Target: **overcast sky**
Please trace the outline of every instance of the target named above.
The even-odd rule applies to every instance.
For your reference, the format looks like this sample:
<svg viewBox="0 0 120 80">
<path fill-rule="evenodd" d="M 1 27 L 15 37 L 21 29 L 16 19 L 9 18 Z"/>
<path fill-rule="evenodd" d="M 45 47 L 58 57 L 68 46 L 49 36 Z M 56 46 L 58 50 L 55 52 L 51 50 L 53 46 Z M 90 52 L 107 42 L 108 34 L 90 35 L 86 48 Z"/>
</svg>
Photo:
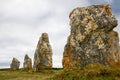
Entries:
<svg viewBox="0 0 120 80">
<path fill-rule="evenodd" d="M 53 67 L 62 67 L 62 57 L 65 45 L 70 31 L 69 20 L 69 14 L 74 8 L 79 7 L 87 6 L 93 4 L 105 4 L 109 3 L 112 7 L 113 8 L 113 12 L 118 20 L 119 24 L 120 22 L 120 0 L 0 0 L 0 68 L 5 68 L 9 67 L 10 64 L 13 57 L 16 57 L 21 63 L 21 67 L 22 67 L 25 54 L 28 54 L 32 59 L 34 58 L 34 54 L 38 40 L 42 33 L 44 32 L 48 33 L 50 41 L 53 51 Z M 118 27 L 114 30 L 117 30 L 120 34 L 120 25 L 118 25 Z"/>
</svg>

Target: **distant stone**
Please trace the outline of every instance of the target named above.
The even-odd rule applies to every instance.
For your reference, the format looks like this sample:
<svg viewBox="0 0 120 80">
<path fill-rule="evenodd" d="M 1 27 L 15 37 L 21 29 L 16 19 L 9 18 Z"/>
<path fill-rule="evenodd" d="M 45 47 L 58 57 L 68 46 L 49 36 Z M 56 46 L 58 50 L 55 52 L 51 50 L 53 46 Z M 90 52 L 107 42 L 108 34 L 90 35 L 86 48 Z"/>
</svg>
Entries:
<svg viewBox="0 0 120 80">
<path fill-rule="evenodd" d="M 47 33 L 43 33 L 38 42 L 36 50 L 34 56 L 34 63 L 33 67 L 35 71 L 37 71 L 43 69 L 48 69 L 52 68 L 52 50 L 51 46 L 49 42 L 48 34 Z"/>
<path fill-rule="evenodd" d="M 24 58 L 23 68 L 27 70 L 32 69 L 32 62 L 31 58 L 28 58 L 30 57 L 26 54 Z"/>
<path fill-rule="evenodd" d="M 15 58 L 13 58 L 12 63 L 10 65 L 11 69 L 14 70 L 18 70 L 20 65 L 20 61 L 19 61 Z"/>
<path fill-rule="evenodd" d="M 113 30 L 118 24 L 116 19 L 111 10 L 112 10 L 110 6 L 108 5 L 92 5 L 92 6 L 76 8 L 71 12 L 69 17 L 70 19 L 71 32 L 64 50 L 62 63 L 64 69 L 78 69 L 86 66 L 86 65 L 98 63 L 98 64 L 107 65 L 115 65 L 120 66 L 120 55 L 119 44 L 119 40 L 118 33 Z"/>
</svg>

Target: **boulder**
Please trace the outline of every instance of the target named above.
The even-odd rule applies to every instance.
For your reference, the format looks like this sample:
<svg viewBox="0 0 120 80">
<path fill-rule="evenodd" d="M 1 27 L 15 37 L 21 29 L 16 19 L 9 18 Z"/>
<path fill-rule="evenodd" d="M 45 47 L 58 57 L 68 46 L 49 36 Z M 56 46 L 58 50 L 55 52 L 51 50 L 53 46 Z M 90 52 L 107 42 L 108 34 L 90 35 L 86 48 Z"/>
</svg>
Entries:
<svg viewBox="0 0 120 80">
<path fill-rule="evenodd" d="M 38 71 L 42 69 L 51 69 L 52 67 L 52 50 L 51 46 L 49 42 L 48 34 L 47 33 L 43 33 L 40 38 L 38 42 L 36 50 L 34 56 L 34 63 L 33 67 L 35 71 Z"/>
<path fill-rule="evenodd" d="M 93 64 L 110 65 L 115 65 L 120 66 L 120 57 L 119 44 L 119 40 L 118 33 L 113 30 L 118 24 L 117 22 L 118 22 L 115 17 L 112 13 L 112 10 L 110 6 L 108 5 L 91 5 L 93 6 L 84 7 L 80 7 L 76 8 L 71 12 L 69 16 L 70 20 L 71 31 L 64 49 L 62 64 L 64 69 L 79 69 L 86 66 L 86 65 Z"/>
<path fill-rule="evenodd" d="M 10 63 L 10 68 L 13 70 L 18 70 L 20 65 L 20 61 L 17 60 L 19 59 L 13 58 L 11 65 Z"/>
<path fill-rule="evenodd" d="M 30 57 L 26 54 L 24 58 L 23 68 L 27 70 L 32 69 L 32 61 Z"/>
</svg>

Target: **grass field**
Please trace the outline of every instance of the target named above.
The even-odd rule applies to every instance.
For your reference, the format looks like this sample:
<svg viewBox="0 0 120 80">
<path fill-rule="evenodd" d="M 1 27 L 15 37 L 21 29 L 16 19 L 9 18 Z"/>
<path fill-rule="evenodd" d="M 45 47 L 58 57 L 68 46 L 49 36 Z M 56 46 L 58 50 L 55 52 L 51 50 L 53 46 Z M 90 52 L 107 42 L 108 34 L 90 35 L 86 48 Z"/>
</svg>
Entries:
<svg viewBox="0 0 120 80">
<path fill-rule="evenodd" d="M 0 72 L 0 80 L 120 80 L 120 69 L 115 67 L 106 67 L 108 66 L 104 67 L 99 66 L 89 67 L 89 66 L 82 69 L 78 70 L 68 70 L 58 69 L 46 70 L 42 70 L 38 72 L 35 72 L 31 70 L 27 71 L 26 71 L 22 69 L 15 71 L 8 69 L 1 69 Z"/>
<path fill-rule="evenodd" d="M 8 69 L 4 69 L 0 70 L 0 80 L 49 80 L 56 75 L 60 74 L 63 70 L 42 70 L 38 72 L 35 72 L 31 70 L 27 71 L 26 71 L 22 69 L 15 71 Z"/>
</svg>

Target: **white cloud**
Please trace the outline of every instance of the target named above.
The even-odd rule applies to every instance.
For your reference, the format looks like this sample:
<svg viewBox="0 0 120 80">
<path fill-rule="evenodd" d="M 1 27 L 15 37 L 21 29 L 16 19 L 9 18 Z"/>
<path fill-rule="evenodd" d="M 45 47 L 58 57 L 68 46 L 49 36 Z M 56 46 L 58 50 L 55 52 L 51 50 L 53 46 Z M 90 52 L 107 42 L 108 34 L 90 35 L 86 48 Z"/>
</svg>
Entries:
<svg viewBox="0 0 120 80">
<path fill-rule="evenodd" d="M 30 19 L 28 18 L 38 17 L 38 15 L 42 15 L 46 13 L 47 11 L 48 13 L 50 9 L 49 3 L 45 0 L 44 1 L 38 0 L 33 1 L 35 0 L 5 0 L 7 1 L 2 1 L 1 4 L 0 8 L 1 7 L 2 8 L 0 12 L 3 13 L 4 16 L 7 17 L 14 17 L 25 18 Z M 49 8 L 47 7 L 48 5 L 49 7 Z"/>
</svg>

